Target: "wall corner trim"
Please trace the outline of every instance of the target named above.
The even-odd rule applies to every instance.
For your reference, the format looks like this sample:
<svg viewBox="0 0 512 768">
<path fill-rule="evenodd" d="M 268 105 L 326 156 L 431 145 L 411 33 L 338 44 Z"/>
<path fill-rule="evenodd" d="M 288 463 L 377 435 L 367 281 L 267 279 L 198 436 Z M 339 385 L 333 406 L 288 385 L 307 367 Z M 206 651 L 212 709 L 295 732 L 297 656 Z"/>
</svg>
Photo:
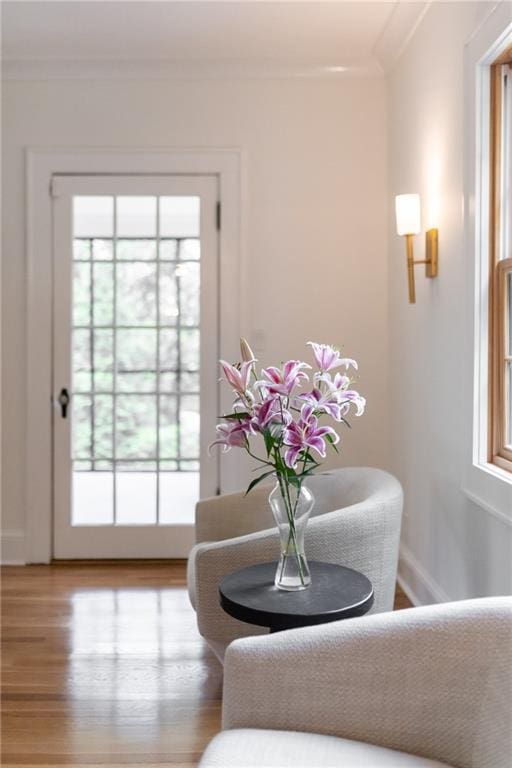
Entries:
<svg viewBox="0 0 512 768">
<path fill-rule="evenodd" d="M 374 47 L 373 54 L 382 67 L 384 73 L 390 72 L 407 48 L 415 33 L 432 4 L 432 0 L 425 0 L 425 2 L 406 3 L 402 2 L 396 3 L 387 23 Z"/>
<path fill-rule="evenodd" d="M 400 586 L 415 607 L 418 606 L 452 601 L 451 598 L 419 562 L 406 545 L 402 543 L 400 547 L 398 574 L 397 580 Z"/>
<path fill-rule="evenodd" d="M 0 559 L 1 565 L 26 565 L 25 544 L 25 534 L 22 530 L 14 529 L 3 530 L 0 536 L 0 543 L 1 555 Z"/>
</svg>

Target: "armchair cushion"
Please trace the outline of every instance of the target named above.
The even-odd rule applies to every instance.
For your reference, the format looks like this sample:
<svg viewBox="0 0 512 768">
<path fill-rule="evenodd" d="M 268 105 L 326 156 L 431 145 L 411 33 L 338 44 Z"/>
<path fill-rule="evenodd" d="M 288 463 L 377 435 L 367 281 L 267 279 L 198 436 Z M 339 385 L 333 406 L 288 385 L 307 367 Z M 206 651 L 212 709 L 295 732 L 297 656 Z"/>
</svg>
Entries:
<svg viewBox="0 0 512 768">
<path fill-rule="evenodd" d="M 290 768 L 373 768 L 446 768 L 447 764 L 358 741 L 313 733 L 251 729 L 236 729 L 223 732 L 216 736 L 209 745 L 200 763 L 200 768 Z"/>
</svg>

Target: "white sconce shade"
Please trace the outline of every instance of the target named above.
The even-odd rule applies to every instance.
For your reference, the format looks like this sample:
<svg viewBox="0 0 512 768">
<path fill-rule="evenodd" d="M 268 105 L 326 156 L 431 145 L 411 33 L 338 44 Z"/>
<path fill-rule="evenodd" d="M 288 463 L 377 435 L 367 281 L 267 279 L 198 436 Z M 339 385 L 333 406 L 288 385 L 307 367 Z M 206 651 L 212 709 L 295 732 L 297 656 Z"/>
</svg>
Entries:
<svg viewBox="0 0 512 768">
<path fill-rule="evenodd" d="M 398 235 L 418 234 L 421 230 L 420 211 L 420 198 L 418 194 L 402 194 L 395 197 L 396 221 L 397 231 Z"/>
<path fill-rule="evenodd" d="M 438 275 L 438 228 L 431 228 L 425 234 L 425 259 L 415 261 L 413 251 L 414 236 L 421 232 L 420 199 L 419 194 L 402 194 L 395 197 L 396 220 L 397 234 L 405 237 L 407 267 L 409 302 L 414 304 L 416 300 L 414 268 L 416 264 L 424 264 L 426 277 L 433 278 Z"/>
</svg>

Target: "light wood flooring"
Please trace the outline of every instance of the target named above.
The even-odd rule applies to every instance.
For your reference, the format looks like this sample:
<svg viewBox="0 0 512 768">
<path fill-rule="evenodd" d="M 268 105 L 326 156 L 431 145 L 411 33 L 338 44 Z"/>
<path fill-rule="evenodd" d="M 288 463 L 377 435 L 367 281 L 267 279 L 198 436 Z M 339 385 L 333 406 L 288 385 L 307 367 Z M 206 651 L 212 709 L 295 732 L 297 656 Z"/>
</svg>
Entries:
<svg viewBox="0 0 512 768">
<path fill-rule="evenodd" d="M 196 765 L 208 741 L 220 728 L 222 669 L 197 632 L 195 618 L 185 590 L 185 563 L 104 563 L 100 562 L 2 568 L 2 767 L 97 766 L 170 766 L 174 768 L 190 768 Z M 411 605 L 399 589 L 395 607 L 400 609 Z"/>
</svg>

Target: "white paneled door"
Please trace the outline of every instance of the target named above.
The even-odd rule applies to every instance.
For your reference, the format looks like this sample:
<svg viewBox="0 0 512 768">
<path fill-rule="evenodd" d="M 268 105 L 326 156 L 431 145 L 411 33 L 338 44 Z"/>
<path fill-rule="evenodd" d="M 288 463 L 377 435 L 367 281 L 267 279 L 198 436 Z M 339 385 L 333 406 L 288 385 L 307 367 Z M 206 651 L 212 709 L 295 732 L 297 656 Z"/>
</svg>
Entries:
<svg viewBox="0 0 512 768">
<path fill-rule="evenodd" d="M 217 178 L 213 176 L 61 176 L 53 178 L 54 272 L 54 557 L 61 558 L 186 557 L 193 542 L 194 506 L 198 498 L 214 494 L 218 486 L 218 458 L 208 456 L 207 446 L 215 431 L 218 394 L 218 285 Z"/>
</svg>

